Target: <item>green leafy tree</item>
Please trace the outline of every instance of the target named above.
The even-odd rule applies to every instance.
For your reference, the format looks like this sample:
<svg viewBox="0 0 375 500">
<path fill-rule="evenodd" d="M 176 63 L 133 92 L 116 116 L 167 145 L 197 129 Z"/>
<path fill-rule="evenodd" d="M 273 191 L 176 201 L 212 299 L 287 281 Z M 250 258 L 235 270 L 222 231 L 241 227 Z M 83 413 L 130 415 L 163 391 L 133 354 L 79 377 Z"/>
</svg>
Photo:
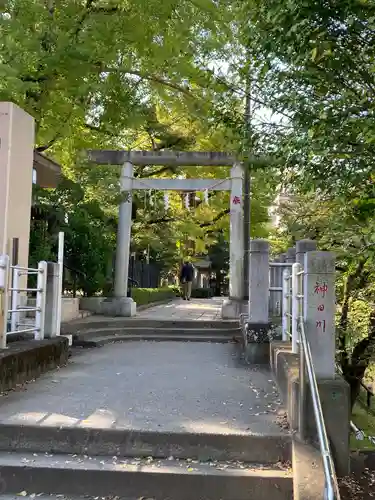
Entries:
<svg viewBox="0 0 375 500">
<path fill-rule="evenodd" d="M 351 401 L 353 406 L 359 394 L 361 383 L 369 370 L 375 353 L 375 290 L 374 286 L 375 242 L 374 234 L 375 222 L 364 197 L 366 190 L 363 190 L 362 196 L 344 204 L 337 198 L 315 193 L 291 195 L 290 200 L 284 203 L 280 209 L 283 224 L 282 232 L 290 238 L 290 244 L 301 238 L 311 238 L 316 240 L 321 250 L 334 251 L 337 257 L 337 343 L 337 359 L 344 377 L 351 387 Z"/>
<path fill-rule="evenodd" d="M 288 170 L 291 179 L 309 190 L 313 185 L 325 190 L 349 191 L 353 185 L 368 181 L 374 168 L 374 101 L 372 97 L 375 89 L 374 69 L 375 3 L 371 1 L 361 1 L 319 2 L 314 4 L 296 1 L 268 1 L 249 0 L 241 3 L 238 7 L 247 23 L 247 38 L 248 50 L 252 57 L 252 99 L 268 111 L 261 117 L 257 128 Z M 246 37 L 246 27 L 242 24 L 242 34 Z M 276 113 L 276 119 L 267 119 L 272 113 Z"/>
</svg>

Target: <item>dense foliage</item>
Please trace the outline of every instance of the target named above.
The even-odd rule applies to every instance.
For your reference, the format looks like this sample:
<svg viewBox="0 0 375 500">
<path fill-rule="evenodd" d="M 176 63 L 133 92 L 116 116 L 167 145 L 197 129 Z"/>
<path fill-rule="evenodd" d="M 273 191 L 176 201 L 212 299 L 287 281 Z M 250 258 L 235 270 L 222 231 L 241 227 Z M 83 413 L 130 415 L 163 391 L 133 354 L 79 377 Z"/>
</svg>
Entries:
<svg viewBox="0 0 375 500">
<path fill-rule="evenodd" d="M 311 193 L 307 194 L 290 194 L 289 199 L 279 206 L 282 217 L 281 233 L 290 244 L 296 239 L 309 238 L 317 240 L 319 249 L 335 252 L 337 259 L 337 328 L 338 344 L 337 361 L 345 377 L 351 386 L 353 405 L 360 389 L 360 383 L 363 379 L 370 365 L 375 339 L 374 285 L 374 222 L 358 215 L 356 201 L 343 205 L 340 200 L 327 196 Z"/>
</svg>

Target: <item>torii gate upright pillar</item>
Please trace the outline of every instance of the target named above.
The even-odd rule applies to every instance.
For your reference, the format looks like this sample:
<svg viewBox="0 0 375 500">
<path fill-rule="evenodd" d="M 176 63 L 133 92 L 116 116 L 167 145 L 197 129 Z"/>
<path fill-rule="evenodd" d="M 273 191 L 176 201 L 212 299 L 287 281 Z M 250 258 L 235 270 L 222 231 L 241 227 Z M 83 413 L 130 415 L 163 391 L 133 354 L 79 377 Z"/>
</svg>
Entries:
<svg viewBox="0 0 375 500">
<path fill-rule="evenodd" d="M 229 298 L 224 301 L 222 309 L 222 319 L 238 319 L 243 310 L 244 258 L 243 205 L 242 193 L 243 179 L 243 169 L 241 164 L 235 163 L 231 170 L 230 229 L 230 256 L 229 289 Z"/>
<path fill-rule="evenodd" d="M 132 188 L 133 166 L 130 162 L 126 162 L 122 167 L 120 183 L 120 189 L 122 198 L 119 207 L 119 218 L 117 236 L 115 271 L 115 278 L 114 295 L 119 298 L 127 296 L 128 266 L 130 250 L 131 228 L 132 218 L 131 220 L 132 210 Z"/>
<path fill-rule="evenodd" d="M 131 297 L 127 297 L 129 261 L 130 251 L 132 216 L 132 199 L 133 177 L 133 164 L 126 161 L 122 167 L 120 182 L 121 201 L 119 207 L 119 214 L 117 236 L 115 272 L 114 297 L 102 302 L 101 306 L 103 315 L 132 317 L 136 314 L 136 304 Z"/>
</svg>

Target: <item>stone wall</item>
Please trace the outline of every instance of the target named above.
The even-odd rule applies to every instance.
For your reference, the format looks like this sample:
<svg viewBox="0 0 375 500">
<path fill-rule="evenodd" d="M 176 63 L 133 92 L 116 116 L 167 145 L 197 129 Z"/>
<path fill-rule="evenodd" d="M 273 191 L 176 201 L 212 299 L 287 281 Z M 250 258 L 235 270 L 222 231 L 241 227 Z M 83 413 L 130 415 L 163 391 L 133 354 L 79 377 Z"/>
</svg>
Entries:
<svg viewBox="0 0 375 500">
<path fill-rule="evenodd" d="M 0 354 L 0 392 L 4 392 L 33 379 L 44 373 L 57 367 L 63 366 L 67 363 L 69 350 L 68 339 L 64 337 L 40 341 L 30 340 L 23 340 L 8 343 L 6 350 L 2 350 Z"/>
</svg>

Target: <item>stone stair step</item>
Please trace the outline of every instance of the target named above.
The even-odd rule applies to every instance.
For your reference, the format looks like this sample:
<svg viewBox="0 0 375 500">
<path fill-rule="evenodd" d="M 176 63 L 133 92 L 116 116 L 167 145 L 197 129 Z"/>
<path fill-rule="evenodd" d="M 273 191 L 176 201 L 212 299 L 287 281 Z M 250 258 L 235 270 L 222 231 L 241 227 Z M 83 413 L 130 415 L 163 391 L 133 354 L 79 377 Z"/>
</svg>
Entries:
<svg viewBox="0 0 375 500">
<path fill-rule="evenodd" d="M 26 500 L 114 500 L 113 495 L 109 495 L 104 497 L 82 495 L 76 496 L 78 495 L 48 494 L 37 492 L 28 491 L 25 490 L 21 492 L 8 493 L 4 494 L 0 494 L 0 500 L 21 500 L 22 497 Z M 139 500 L 139 497 L 135 497 L 129 498 L 121 497 L 121 500 Z M 146 500 L 154 500 L 152 499 L 143 499 Z"/>
<path fill-rule="evenodd" d="M 87 426 L 77 427 L 61 427 L 30 425 L 0 424 L 0 451 L 21 451 L 37 453 L 55 453 L 122 456 L 123 457 L 143 457 L 152 456 L 156 458 L 167 458 L 171 456 L 182 459 L 193 458 L 200 460 L 240 460 L 246 462 L 266 463 L 287 462 L 291 461 L 292 455 L 292 440 L 290 434 L 236 434 L 173 432 L 140 431 L 123 429 L 100 429 Z"/>
<path fill-rule="evenodd" d="M 173 336 L 177 334 L 192 335 L 208 334 L 209 335 L 223 336 L 240 335 L 242 331 L 238 328 L 225 329 L 203 328 L 196 327 L 194 328 L 158 327 L 122 327 L 116 328 L 109 327 L 105 328 L 92 328 L 73 334 L 76 336 L 84 336 L 92 334 L 99 334 L 103 336 L 107 334 L 109 335 L 120 334 L 134 334 L 132 335 L 148 333 L 149 334 L 166 334 Z"/>
<path fill-rule="evenodd" d="M 128 335 L 118 335 L 101 337 L 93 335 L 93 337 L 77 338 L 73 341 L 73 345 L 77 347 L 101 347 L 107 344 L 118 342 L 140 341 L 161 342 L 169 341 L 182 342 L 200 342 L 223 343 L 229 343 L 234 341 L 233 337 L 201 335 L 197 336 L 187 335 L 178 335 L 170 336 L 161 334 L 157 335 L 153 334 L 149 335 Z M 234 340 L 239 341 L 239 337 Z"/>
<path fill-rule="evenodd" d="M 191 329 L 165 327 L 161 328 L 141 327 L 126 327 L 112 328 L 106 328 L 90 329 L 74 334 L 73 339 L 75 346 L 92 347 L 99 347 L 109 343 L 115 342 L 134 341 L 140 340 L 149 341 L 179 341 L 184 342 L 188 341 L 201 342 L 223 342 L 240 341 L 242 337 L 240 328 L 235 328 L 226 330 L 222 329 L 217 330 L 212 328 L 189 328 Z"/>
<path fill-rule="evenodd" d="M 74 341 L 74 345 L 86 345 L 93 342 L 98 346 L 111 342 L 116 342 L 137 340 L 174 341 L 192 341 L 215 342 L 227 342 L 235 339 L 239 340 L 242 338 L 240 329 L 226 330 L 204 329 L 197 328 L 191 329 L 161 328 L 144 328 L 104 328 L 92 330 L 87 330 L 80 333 L 76 333 L 73 337 Z"/>
<path fill-rule="evenodd" d="M 79 314 L 80 318 L 84 319 L 85 318 L 90 317 L 94 314 L 90 311 L 80 309 L 79 312 Z"/>
<path fill-rule="evenodd" d="M 218 330 L 225 329 L 239 328 L 239 321 L 223 320 L 218 321 L 212 320 L 163 320 L 147 318 L 126 318 L 122 317 L 106 318 L 96 316 L 92 316 L 85 319 L 62 324 L 62 331 L 65 333 L 76 333 L 88 330 L 104 328 L 125 328 L 132 327 L 155 328 L 174 328 L 178 329 L 185 328 L 199 328 L 204 329 L 208 328 Z"/>
<path fill-rule="evenodd" d="M 177 460 L 171 457 L 167 460 L 147 459 L 118 459 L 111 457 L 100 457 L 14 453 L 0 453 L 1 477 L 6 492 L 24 491 L 41 492 L 53 494 L 101 496 L 116 495 L 123 497 L 144 497 L 159 500 L 269 500 L 290 500 L 293 496 L 293 481 L 290 469 L 282 464 L 271 466 L 233 462 L 217 462 L 205 463 L 189 460 Z"/>
</svg>

